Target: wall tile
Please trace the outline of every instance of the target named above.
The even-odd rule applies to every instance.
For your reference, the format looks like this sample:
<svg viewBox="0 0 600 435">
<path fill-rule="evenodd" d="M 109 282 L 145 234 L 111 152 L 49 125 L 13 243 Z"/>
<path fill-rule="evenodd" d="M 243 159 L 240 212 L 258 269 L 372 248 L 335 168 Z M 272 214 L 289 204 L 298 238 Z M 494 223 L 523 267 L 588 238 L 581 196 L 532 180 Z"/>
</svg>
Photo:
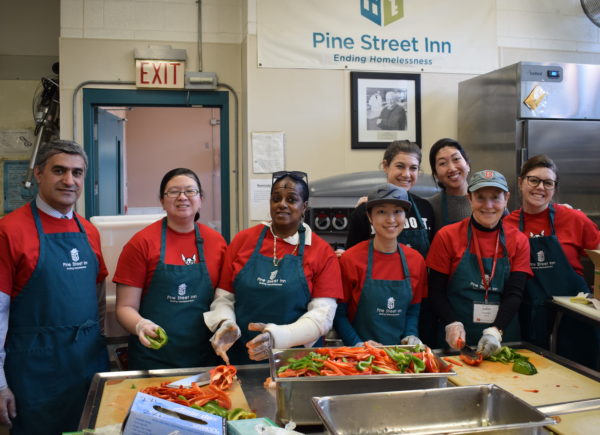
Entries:
<svg viewBox="0 0 600 435">
<path fill-rule="evenodd" d="M 60 19 L 61 27 L 76 29 L 76 28 L 83 29 L 83 7 L 84 3 L 80 0 L 61 0 L 60 11 Z"/>
<path fill-rule="evenodd" d="M 84 32 L 89 29 L 95 28 L 98 29 L 104 27 L 104 0 L 84 0 L 83 18 Z"/>
</svg>

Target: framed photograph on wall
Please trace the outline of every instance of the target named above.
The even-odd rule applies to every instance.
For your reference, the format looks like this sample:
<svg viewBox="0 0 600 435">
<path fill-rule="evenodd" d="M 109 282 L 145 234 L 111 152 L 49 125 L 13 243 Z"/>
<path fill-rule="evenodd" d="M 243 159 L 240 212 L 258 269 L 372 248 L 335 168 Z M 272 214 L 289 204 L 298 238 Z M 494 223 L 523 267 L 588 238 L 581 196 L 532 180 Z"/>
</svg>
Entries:
<svg viewBox="0 0 600 435">
<path fill-rule="evenodd" d="M 393 140 L 408 140 L 415 142 L 421 146 L 421 114 L 420 91 L 420 74 L 351 72 L 351 149 L 385 149 Z"/>
</svg>

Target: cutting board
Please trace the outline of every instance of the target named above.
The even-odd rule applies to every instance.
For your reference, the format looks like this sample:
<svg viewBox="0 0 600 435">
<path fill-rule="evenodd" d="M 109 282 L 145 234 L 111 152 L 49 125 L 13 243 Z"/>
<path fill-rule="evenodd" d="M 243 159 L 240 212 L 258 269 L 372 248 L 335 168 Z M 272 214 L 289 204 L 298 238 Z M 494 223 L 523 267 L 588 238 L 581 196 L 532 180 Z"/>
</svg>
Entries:
<svg viewBox="0 0 600 435">
<path fill-rule="evenodd" d="M 149 386 L 158 386 L 162 383 L 175 381 L 188 376 L 175 376 L 173 377 L 161 377 L 135 378 L 112 380 L 107 380 L 105 384 L 96 421 L 95 428 L 103 427 L 108 425 L 119 424 L 123 422 L 137 392 Z M 232 408 L 243 408 L 250 411 L 250 409 L 238 379 L 234 379 L 232 387 L 227 391 L 232 403 Z"/>
<path fill-rule="evenodd" d="M 459 386 L 468 385 L 488 384 L 493 383 L 510 392 L 533 406 L 595 398 L 600 397 L 600 383 L 567 368 L 529 350 L 516 350 L 521 354 L 528 356 L 539 372 L 530 376 L 519 374 L 512 371 L 512 363 L 506 364 L 484 360 L 479 366 L 452 366 L 457 375 L 449 377 L 449 381 Z M 457 356 L 452 358 L 460 361 Z M 526 390 L 538 390 L 536 392 Z"/>
<path fill-rule="evenodd" d="M 570 414 L 561 415 L 558 417 L 560 422 L 556 425 L 546 426 L 547 429 L 554 433 L 562 435 L 585 434 L 590 434 L 597 433 L 598 429 L 600 426 L 600 411 L 596 410 Z"/>
</svg>

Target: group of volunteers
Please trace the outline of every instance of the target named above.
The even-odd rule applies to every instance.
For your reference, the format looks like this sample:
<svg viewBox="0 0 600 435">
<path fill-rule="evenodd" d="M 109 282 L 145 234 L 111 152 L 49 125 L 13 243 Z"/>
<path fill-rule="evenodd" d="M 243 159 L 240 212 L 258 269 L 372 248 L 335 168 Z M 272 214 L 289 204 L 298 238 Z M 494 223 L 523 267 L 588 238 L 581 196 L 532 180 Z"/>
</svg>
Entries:
<svg viewBox="0 0 600 435">
<path fill-rule="evenodd" d="M 463 342 L 475 346 L 485 356 L 495 353 L 505 341 L 525 340 L 547 348 L 549 324 L 544 304 L 552 295 L 571 295 L 588 290 L 579 257 L 588 249 L 600 248 L 600 233 L 596 225 L 580 211 L 552 202 L 559 184 L 557 167 L 547 156 L 534 156 L 524 164 L 518 180 L 521 208 L 508 214 L 506 208 L 510 194 L 505 176 L 492 169 L 470 174 L 470 163 L 462 146 L 453 139 L 441 139 L 432 146 L 429 156 L 433 176 L 442 190 L 427 200 L 409 192 L 418 180 L 421 164 L 421 147 L 408 141 L 391 142 L 381 162 L 388 182 L 376 186 L 361 200 L 351 216 L 346 251 L 337 253 L 304 222 L 309 196 L 308 176 L 300 171 L 273 172 L 270 199 L 270 221 L 238 232 L 229 245 L 219 233 L 198 221 L 204 196 L 198 176 L 191 169 L 177 168 L 165 173 L 157 193 L 166 216 L 135 234 L 122 250 L 113 279 L 117 286 L 116 319 L 130 334 L 128 349 L 130 370 L 212 366 L 221 363 L 245 364 L 266 359 L 273 348 L 321 345 L 323 337 L 333 328 L 346 345 L 384 345 L 425 343 L 431 347 L 460 348 Z M 104 280 L 108 274 L 100 249 L 100 236 L 95 227 L 73 210 L 81 191 L 88 163 L 82 147 L 71 141 L 52 141 L 40 149 L 34 171 L 39 190 L 35 200 L 0 219 L 0 423 L 9 425 L 13 434 L 57 434 L 77 428 L 92 375 L 109 369 L 106 347 L 102 333 L 105 308 Z M 581 356 L 581 342 L 599 341 L 590 331 L 565 322 L 560 330 L 570 338 L 558 340 L 567 356 Z M 168 335 L 168 344 L 155 350 L 160 328 Z"/>
</svg>

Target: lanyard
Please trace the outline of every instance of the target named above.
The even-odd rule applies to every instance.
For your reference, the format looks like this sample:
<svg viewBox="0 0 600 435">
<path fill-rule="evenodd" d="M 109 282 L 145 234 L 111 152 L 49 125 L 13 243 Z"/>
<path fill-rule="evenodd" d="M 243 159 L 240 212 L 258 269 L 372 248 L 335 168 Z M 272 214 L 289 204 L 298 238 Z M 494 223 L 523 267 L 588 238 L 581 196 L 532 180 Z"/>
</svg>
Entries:
<svg viewBox="0 0 600 435">
<path fill-rule="evenodd" d="M 499 244 L 500 236 L 500 230 L 498 230 L 496 240 L 492 263 L 492 268 L 491 273 L 487 281 L 485 277 L 485 272 L 483 264 L 481 252 L 477 237 L 476 229 L 474 227 L 473 230 L 472 237 L 475 244 L 476 255 L 477 257 L 480 273 L 485 291 L 485 303 L 487 303 L 488 297 L 488 292 L 492 281 L 495 274 L 497 262 L 497 253 Z"/>
</svg>

